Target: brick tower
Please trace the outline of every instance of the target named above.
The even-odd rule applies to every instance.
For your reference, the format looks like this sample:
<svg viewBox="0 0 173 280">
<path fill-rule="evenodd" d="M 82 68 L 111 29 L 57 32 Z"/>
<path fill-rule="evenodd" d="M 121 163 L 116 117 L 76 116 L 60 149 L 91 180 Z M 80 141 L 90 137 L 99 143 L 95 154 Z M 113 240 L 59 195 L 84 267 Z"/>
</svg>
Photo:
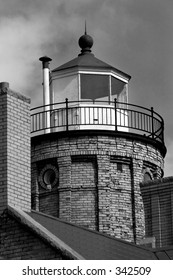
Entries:
<svg viewBox="0 0 173 280">
<path fill-rule="evenodd" d="M 37 210 L 98 231 L 132 242 L 138 243 L 145 235 L 145 216 L 140 183 L 147 180 L 160 179 L 163 175 L 163 166 L 166 150 L 163 135 L 164 126 L 162 117 L 153 110 L 128 103 L 128 84 L 131 77 L 125 73 L 98 59 L 94 56 L 91 50 L 93 43 L 93 38 L 86 33 L 78 39 L 81 52 L 77 57 L 50 72 L 49 67 L 50 57 L 41 57 L 43 68 L 43 106 L 32 109 L 31 113 L 32 131 L 31 137 L 32 149 L 32 207 Z"/>
</svg>

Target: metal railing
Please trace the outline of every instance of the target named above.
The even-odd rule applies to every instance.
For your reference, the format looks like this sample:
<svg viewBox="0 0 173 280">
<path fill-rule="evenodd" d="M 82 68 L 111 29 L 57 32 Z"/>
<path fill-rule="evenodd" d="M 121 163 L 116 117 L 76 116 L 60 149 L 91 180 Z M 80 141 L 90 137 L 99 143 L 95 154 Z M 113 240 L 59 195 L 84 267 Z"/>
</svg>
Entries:
<svg viewBox="0 0 173 280">
<path fill-rule="evenodd" d="M 115 99 L 114 102 L 81 100 L 79 101 L 69 101 L 66 98 L 65 102 L 57 103 L 38 107 L 31 109 L 31 130 L 32 136 L 53 132 L 86 129 L 97 129 L 129 132 L 138 134 L 149 137 L 162 143 L 164 143 L 164 122 L 162 117 L 151 108 L 149 109 L 132 104 L 119 102 Z"/>
</svg>

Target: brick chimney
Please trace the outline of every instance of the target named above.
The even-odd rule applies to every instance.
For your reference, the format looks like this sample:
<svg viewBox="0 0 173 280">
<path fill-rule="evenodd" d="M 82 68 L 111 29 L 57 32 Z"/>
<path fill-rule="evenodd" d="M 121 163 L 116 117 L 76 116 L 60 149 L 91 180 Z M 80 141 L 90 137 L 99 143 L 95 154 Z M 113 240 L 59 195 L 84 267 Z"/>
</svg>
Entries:
<svg viewBox="0 0 173 280">
<path fill-rule="evenodd" d="M 30 100 L 22 95 L 13 91 L 9 89 L 9 84 L 3 81 L 0 85 L 0 215 L 7 207 L 8 204 L 14 207 L 18 207 L 25 211 L 31 211 L 31 200 L 30 157 Z"/>
</svg>

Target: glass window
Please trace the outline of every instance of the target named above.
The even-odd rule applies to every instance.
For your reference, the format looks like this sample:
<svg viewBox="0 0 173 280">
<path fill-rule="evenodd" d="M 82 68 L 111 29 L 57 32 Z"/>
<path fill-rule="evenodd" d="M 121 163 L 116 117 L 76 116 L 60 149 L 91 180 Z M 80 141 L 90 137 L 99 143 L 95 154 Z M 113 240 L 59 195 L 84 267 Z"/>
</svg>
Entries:
<svg viewBox="0 0 173 280">
<path fill-rule="evenodd" d="M 113 99 L 116 98 L 117 98 L 119 102 L 121 102 L 126 103 L 127 101 L 126 85 L 127 84 L 120 80 L 119 80 L 114 77 L 111 76 L 111 91 Z"/>
<path fill-rule="evenodd" d="M 126 84 L 122 81 L 117 79 L 116 78 L 111 76 L 111 87 L 112 95 L 117 95 L 121 94 L 122 90 L 123 91 Z"/>
<path fill-rule="evenodd" d="M 109 100 L 109 94 L 110 96 L 109 89 L 109 76 L 107 75 L 103 75 L 85 74 L 81 74 L 81 99 L 90 99 L 94 100 L 98 99 L 103 100 L 101 99 L 108 100 Z"/>
</svg>

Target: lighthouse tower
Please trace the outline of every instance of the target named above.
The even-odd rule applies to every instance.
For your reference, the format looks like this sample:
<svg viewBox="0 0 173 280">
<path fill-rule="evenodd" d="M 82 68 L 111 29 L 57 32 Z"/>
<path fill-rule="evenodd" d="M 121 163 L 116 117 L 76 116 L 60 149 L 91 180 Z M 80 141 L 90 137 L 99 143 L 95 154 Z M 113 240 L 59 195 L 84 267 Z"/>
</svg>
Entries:
<svg viewBox="0 0 173 280">
<path fill-rule="evenodd" d="M 137 243 L 146 235 L 146 216 L 140 183 L 149 180 L 158 179 L 163 176 L 163 164 L 166 151 L 163 134 L 164 126 L 162 117 L 155 112 L 153 108 L 148 109 L 143 107 L 128 103 L 128 84 L 131 77 L 127 74 L 96 58 L 92 52 L 93 40 L 86 32 L 79 40 L 80 54 L 72 60 L 58 67 L 50 72 L 49 67 L 50 57 L 41 57 L 43 68 L 43 106 L 32 109 L 31 113 L 32 127 L 32 207 L 39 211 L 90 229 L 99 231 L 124 240 Z"/>
</svg>

